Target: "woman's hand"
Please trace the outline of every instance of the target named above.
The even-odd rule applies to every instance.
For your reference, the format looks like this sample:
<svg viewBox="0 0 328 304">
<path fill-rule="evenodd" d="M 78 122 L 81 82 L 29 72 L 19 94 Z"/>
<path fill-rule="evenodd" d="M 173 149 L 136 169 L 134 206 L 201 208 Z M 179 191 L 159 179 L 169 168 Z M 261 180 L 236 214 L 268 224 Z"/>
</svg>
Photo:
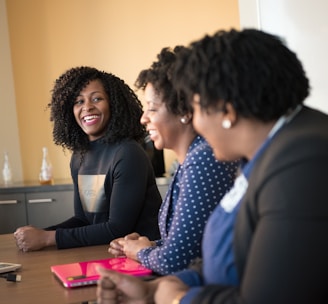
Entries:
<svg viewBox="0 0 328 304">
<path fill-rule="evenodd" d="M 130 240 L 136 239 L 134 240 L 139 239 L 137 238 L 141 236 L 137 233 L 132 233 L 128 235 L 127 235 L 123 238 L 118 238 L 110 242 L 108 250 L 108 252 L 114 256 L 115 257 L 121 256 L 125 256 L 125 254 L 123 250 L 123 246 L 124 242 L 122 241 L 132 239 Z"/>
<path fill-rule="evenodd" d="M 115 257 L 124 256 L 125 256 L 124 252 L 123 251 L 123 246 L 120 245 L 120 241 L 124 239 L 125 238 L 117 238 L 110 242 L 108 250 L 109 253 Z"/>
<path fill-rule="evenodd" d="M 181 299 L 187 292 L 189 288 L 188 286 L 183 283 L 180 279 L 174 276 L 165 276 L 160 279 L 154 295 L 155 303 L 162 304 L 170 304 L 172 303 L 174 299 Z"/>
<path fill-rule="evenodd" d="M 154 291 L 156 287 L 155 281 L 151 282 L 147 282 L 143 281 L 139 278 L 129 275 L 122 274 L 118 272 L 110 270 L 105 269 L 101 267 L 97 267 L 97 270 L 100 275 L 97 288 L 97 304 L 112 304 L 116 303 L 135 304 L 143 304 L 154 303 L 153 299 Z"/>
<path fill-rule="evenodd" d="M 44 231 L 46 230 L 36 228 L 32 226 L 25 226 L 17 229 L 14 233 L 14 239 L 15 237 L 17 247 L 21 250 L 25 252 L 30 251 L 34 251 L 42 249 L 45 247 L 50 246 L 56 245 L 55 236 L 55 231 Z"/>
<path fill-rule="evenodd" d="M 143 236 L 140 236 L 136 239 L 134 234 L 134 238 L 129 238 L 125 237 L 125 238 L 118 241 L 119 245 L 121 246 L 122 250 L 126 256 L 137 261 L 138 261 L 137 254 L 141 249 L 153 246 L 155 242 L 151 242 L 148 238 Z"/>
</svg>

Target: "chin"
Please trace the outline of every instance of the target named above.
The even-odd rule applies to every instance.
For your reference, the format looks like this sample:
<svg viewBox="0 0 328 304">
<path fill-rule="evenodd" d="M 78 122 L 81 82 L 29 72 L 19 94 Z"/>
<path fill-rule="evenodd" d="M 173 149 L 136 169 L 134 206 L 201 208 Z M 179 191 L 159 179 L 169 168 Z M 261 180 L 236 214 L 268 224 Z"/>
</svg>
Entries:
<svg viewBox="0 0 328 304">
<path fill-rule="evenodd" d="M 232 159 L 223 154 L 218 151 L 214 151 L 215 158 L 220 161 L 231 161 Z"/>
<path fill-rule="evenodd" d="M 158 142 L 155 141 L 154 143 L 154 147 L 158 150 L 160 150 L 164 149 L 163 145 L 158 143 Z"/>
</svg>

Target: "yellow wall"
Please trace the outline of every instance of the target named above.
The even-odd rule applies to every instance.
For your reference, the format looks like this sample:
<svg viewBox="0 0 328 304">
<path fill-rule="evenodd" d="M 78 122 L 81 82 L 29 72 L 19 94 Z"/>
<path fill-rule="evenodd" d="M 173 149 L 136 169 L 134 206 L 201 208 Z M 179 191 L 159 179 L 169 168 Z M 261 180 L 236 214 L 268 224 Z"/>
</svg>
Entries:
<svg viewBox="0 0 328 304">
<path fill-rule="evenodd" d="M 10 44 L 15 90 L 23 174 L 24 180 L 33 180 L 37 179 L 41 163 L 41 148 L 47 145 L 54 168 L 55 179 L 70 178 L 69 166 L 70 152 L 64 153 L 61 148 L 54 145 L 52 141 L 52 128 L 49 118 L 49 111 L 44 111 L 50 99 L 50 92 L 55 79 L 62 73 L 73 66 L 88 65 L 111 72 L 122 78 L 132 86 L 140 70 L 149 66 L 162 47 L 188 43 L 208 33 L 224 28 L 228 29 L 232 27 L 239 28 L 239 19 L 238 0 L 169 0 L 165 1 L 133 0 L 11 0 L 6 0 Z M 174 155 L 165 150 L 166 166 L 170 165 Z"/>
</svg>

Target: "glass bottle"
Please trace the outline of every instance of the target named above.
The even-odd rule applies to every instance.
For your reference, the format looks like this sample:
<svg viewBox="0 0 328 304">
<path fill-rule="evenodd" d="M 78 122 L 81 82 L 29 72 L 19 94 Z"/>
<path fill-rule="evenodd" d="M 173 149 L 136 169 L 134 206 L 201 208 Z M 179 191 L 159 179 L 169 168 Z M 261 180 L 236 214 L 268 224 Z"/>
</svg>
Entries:
<svg viewBox="0 0 328 304">
<path fill-rule="evenodd" d="M 51 162 L 50 162 L 48 154 L 48 150 L 47 147 L 43 147 L 42 150 L 43 153 L 42 162 L 39 178 L 40 184 L 43 185 L 49 185 L 53 183 L 52 168 Z"/>
<path fill-rule="evenodd" d="M 4 152 L 4 160 L 2 173 L 4 185 L 6 185 L 6 186 L 12 183 L 12 174 L 10 165 L 9 161 L 8 154 L 7 152 Z"/>
</svg>

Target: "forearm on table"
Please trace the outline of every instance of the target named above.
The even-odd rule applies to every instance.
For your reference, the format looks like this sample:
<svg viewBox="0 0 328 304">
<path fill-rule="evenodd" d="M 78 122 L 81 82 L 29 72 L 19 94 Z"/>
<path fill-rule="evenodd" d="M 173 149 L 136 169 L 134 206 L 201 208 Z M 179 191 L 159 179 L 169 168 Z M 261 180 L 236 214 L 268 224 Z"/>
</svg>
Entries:
<svg viewBox="0 0 328 304">
<path fill-rule="evenodd" d="M 54 230 L 52 231 L 48 231 L 44 232 L 46 233 L 46 245 L 47 247 L 51 246 L 55 246 L 56 244 L 56 231 Z"/>
</svg>

